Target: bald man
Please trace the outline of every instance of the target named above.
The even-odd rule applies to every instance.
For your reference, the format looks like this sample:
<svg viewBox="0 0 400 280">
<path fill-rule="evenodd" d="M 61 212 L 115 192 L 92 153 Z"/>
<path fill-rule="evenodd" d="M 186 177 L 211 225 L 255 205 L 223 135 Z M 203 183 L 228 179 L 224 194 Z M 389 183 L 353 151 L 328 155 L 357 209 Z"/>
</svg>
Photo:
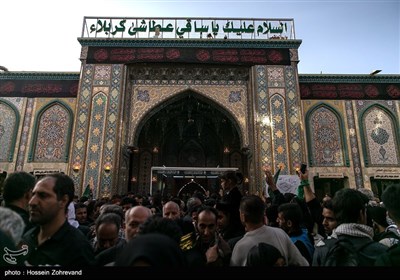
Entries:
<svg viewBox="0 0 400 280">
<path fill-rule="evenodd" d="M 163 208 L 163 217 L 166 218 L 173 220 L 178 220 L 180 217 L 180 208 L 178 204 L 172 201 L 170 201 L 166 203 Z"/>
<path fill-rule="evenodd" d="M 142 206 L 136 206 L 127 210 L 125 214 L 125 239 L 128 241 L 132 239 L 138 234 L 139 226 L 144 223 L 147 219 L 148 217 L 152 216 L 152 212 L 149 208 Z"/>
</svg>

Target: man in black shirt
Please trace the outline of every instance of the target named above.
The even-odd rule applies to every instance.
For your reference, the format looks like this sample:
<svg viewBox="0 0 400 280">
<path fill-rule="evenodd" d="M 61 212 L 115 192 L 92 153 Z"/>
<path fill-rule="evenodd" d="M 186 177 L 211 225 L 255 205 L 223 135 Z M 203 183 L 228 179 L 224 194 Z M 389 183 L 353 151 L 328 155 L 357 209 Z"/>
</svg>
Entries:
<svg viewBox="0 0 400 280">
<path fill-rule="evenodd" d="M 231 205 L 231 207 L 238 210 L 239 208 L 242 195 L 239 189 L 238 188 L 238 177 L 236 173 L 232 171 L 228 171 L 223 174 L 220 177 L 221 189 L 222 187 L 224 194 L 223 192 L 222 201 L 223 201 Z"/>
<path fill-rule="evenodd" d="M 240 220 L 239 212 L 239 208 L 242 197 L 242 195 L 238 187 L 238 177 L 236 172 L 232 171 L 228 171 L 220 176 L 220 180 L 221 188 L 223 189 L 224 193 L 221 200 L 222 203 L 226 204 L 226 207 L 230 213 L 230 226 L 236 231 L 244 233 L 244 228 Z"/>
<path fill-rule="evenodd" d="M 30 230 L 23 236 L 22 245 L 28 245 L 28 252 L 26 260 L 27 265 L 39 266 L 49 265 L 72 266 L 85 266 L 92 265 L 94 261 L 93 251 L 86 237 L 77 229 L 71 226 L 68 222 L 66 216 L 67 207 L 72 200 L 74 195 L 74 184 L 71 178 L 64 174 L 52 174 L 45 177 L 36 183 L 32 193 L 32 197 L 29 202 L 30 214 L 30 221 L 38 225 Z"/>
<path fill-rule="evenodd" d="M 31 192 L 35 184 L 36 180 L 34 176 L 24 171 L 16 172 L 9 175 L 4 182 L 4 192 L 3 196 L 5 203 L 5 207 L 6 207 L 14 211 L 20 215 L 24 221 L 25 224 L 24 233 L 33 227 L 33 224 L 29 220 L 28 203 L 31 198 Z"/>
</svg>

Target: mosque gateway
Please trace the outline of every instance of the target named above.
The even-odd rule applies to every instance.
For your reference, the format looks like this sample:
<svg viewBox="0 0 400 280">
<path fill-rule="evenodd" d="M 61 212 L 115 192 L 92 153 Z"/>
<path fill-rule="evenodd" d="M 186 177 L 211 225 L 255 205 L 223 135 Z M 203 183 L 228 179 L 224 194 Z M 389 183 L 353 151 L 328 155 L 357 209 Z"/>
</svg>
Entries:
<svg viewBox="0 0 400 280">
<path fill-rule="evenodd" d="M 63 172 L 73 177 L 78 195 L 82 195 L 87 186 L 96 198 L 132 192 L 146 194 L 158 191 L 176 195 L 197 190 L 213 192 L 219 189 L 218 175 L 227 170 L 236 170 L 243 174 L 242 191 L 252 193 L 265 191 L 263 165 L 269 165 L 274 173 L 280 168 L 278 184 L 282 190 L 291 191 L 296 185 L 296 170 L 303 162 L 307 163 L 311 183 L 319 199 L 342 188 L 369 188 L 379 197 L 387 184 L 400 180 L 400 75 L 366 74 L 355 75 L 341 74 L 298 74 L 301 53 L 299 48 L 303 40 L 295 38 L 294 19 L 196 18 L 129 18 L 85 17 L 80 38 L 82 67 L 79 72 L 16 72 L 0 69 L 0 173 L 3 181 L 7 174 L 19 170 L 27 171 L 39 177 L 52 172 Z"/>
</svg>

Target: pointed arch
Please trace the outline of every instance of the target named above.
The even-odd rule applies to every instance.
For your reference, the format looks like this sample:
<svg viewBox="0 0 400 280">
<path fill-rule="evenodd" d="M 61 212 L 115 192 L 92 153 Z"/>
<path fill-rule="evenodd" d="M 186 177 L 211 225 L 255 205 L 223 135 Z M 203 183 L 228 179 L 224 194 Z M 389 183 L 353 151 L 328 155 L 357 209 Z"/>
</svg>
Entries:
<svg viewBox="0 0 400 280">
<path fill-rule="evenodd" d="M 180 188 L 177 194 L 178 198 L 179 197 L 183 196 L 181 194 L 185 189 L 185 192 L 188 188 L 188 190 L 193 189 L 195 190 L 198 189 L 202 191 L 204 195 L 207 193 L 207 190 L 200 184 L 193 179 L 190 180 L 192 181 L 190 181 L 184 185 Z M 191 195 L 195 192 L 193 191 L 192 190 Z"/>
<path fill-rule="evenodd" d="M 20 120 L 20 115 L 16 107 L 11 103 L 3 99 L 0 99 L 0 114 L 3 118 L 0 118 L 0 162 L 9 161 L 7 162 L 12 162 L 13 160 L 14 153 L 18 131 L 19 124 Z"/>
<path fill-rule="evenodd" d="M 40 110 L 36 115 L 34 123 L 33 137 L 32 138 L 30 152 L 28 158 L 28 162 L 32 161 L 37 162 L 68 162 L 69 153 L 73 121 L 73 112 L 67 104 L 57 100 L 49 103 Z"/>
<path fill-rule="evenodd" d="M 364 156 L 365 166 L 399 166 L 400 162 L 399 145 L 400 147 L 399 128 L 399 121 L 392 112 L 380 104 L 372 104 L 360 113 L 359 123 L 363 152 Z"/>
<path fill-rule="evenodd" d="M 242 130 L 242 129 L 234 115 L 230 112 L 223 106 L 212 99 L 192 89 L 189 89 L 179 92 L 168 98 L 161 103 L 156 105 L 144 115 L 138 122 L 137 127 L 132 127 L 134 135 L 133 136 L 133 146 L 137 145 L 140 133 L 148 121 L 155 115 L 159 112 L 167 107 L 172 104 L 186 98 L 191 95 L 195 98 L 200 100 L 205 103 L 209 104 L 217 108 L 226 118 L 230 120 L 239 135 L 241 146 L 243 147 L 245 143 L 244 142 L 243 136 L 246 132 Z"/>
<path fill-rule="evenodd" d="M 306 124 L 307 144 L 309 152 L 309 162 L 310 166 L 349 166 L 349 159 L 346 141 L 346 135 L 344 127 L 343 118 L 339 112 L 328 104 L 324 103 L 319 103 L 312 107 L 306 114 Z"/>
</svg>

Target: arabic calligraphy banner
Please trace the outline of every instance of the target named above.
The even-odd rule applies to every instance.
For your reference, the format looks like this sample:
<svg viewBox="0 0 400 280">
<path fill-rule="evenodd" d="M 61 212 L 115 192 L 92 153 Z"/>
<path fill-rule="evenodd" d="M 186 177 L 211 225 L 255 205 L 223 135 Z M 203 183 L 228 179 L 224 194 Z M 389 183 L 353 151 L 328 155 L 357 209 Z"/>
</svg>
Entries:
<svg viewBox="0 0 400 280">
<path fill-rule="evenodd" d="M 320 100 L 324 99 L 355 100 L 396 100 L 400 99 L 400 88 L 399 84 L 389 83 L 390 84 L 382 83 L 355 83 L 351 84 L 347 83 L 306 83 L 300 83 L 300 89 L 301 99 L 315 99 Z"/>
<path fill-rule="evenodd" d="M 84 17 L 82 37 L 85 38 L 161 38 L 165 39 L 172 38 L 203 39 L 295 39 L 294 23 L 293 19 L 241 19 L 237 18 L 233 19 L 221 18 L 110 18 L 104 17 L 100 18 L 92 17 Z"/>
<path fill-rule="evenodd" d="M 210 63 L 227 64 L 250 65 L 290 65 L 290 55 L 288 49 L 240 49 L 230 48 L 228 49 L 198 48 L 116 48 L 89 47 L 86 63 L 110 63 L 117 64 L 122 63 L 147 62 L 174 62 L 197 63 Z"/>
<path fill-rule="evenodd" d="M 79 80 L 66 80 L 60 81 L 38 80 L 11 80 L 0 80 L 0 97 L 31 97 L 29 98 L 38 97 L 76 97 L 77 95 Z"/>
</svg>

